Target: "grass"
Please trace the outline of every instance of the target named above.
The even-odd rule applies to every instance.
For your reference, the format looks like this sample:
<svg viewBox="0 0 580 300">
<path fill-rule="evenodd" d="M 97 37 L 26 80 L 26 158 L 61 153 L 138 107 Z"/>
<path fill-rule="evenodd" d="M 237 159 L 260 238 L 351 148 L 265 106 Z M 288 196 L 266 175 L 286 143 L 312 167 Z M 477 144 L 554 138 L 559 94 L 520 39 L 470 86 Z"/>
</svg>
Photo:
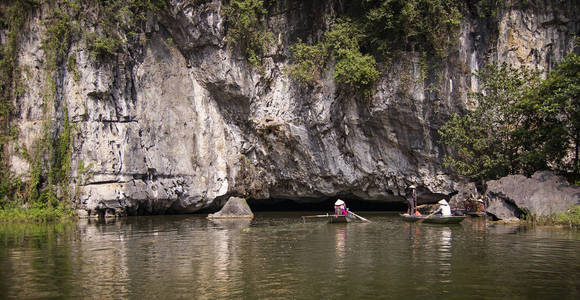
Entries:
<svg viewBox="0 0 580 300">
<path fill-rule="evenodd" d="M 54 221 L 60 221 L 70 219 L 74 216 L 74 212 L 72 209 L 61 207 L 32 207 L 28 208 L 22 207 L 7 207 L 0 210 L 0 223 L 38 223 Z"/>
<path fill-rule="evenodd" d="M 529 216 L 524 220 L 528 223 L 532 225 L 548 226 L 552 225 L 556 225 L 569 227 L 575 229 L 580 229 L 580 205 L 573 205 L 567 212 L 563 212 L 549 215 L 545 216 Z"/>
</svg>

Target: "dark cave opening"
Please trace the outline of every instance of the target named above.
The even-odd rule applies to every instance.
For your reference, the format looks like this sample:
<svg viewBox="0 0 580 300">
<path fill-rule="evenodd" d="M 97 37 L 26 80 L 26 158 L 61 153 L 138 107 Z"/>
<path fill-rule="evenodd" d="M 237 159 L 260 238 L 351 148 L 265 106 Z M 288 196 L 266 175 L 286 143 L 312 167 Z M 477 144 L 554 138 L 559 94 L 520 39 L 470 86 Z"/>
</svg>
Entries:
<svg viewBox="0 0 580 300">
<path fill-rule="evenodd" d="M 247 201 L 252 211 L 256 212 L 279 211 L 325 211 L 329 212 L 333 211 L 334 203 L 339 198 L 345 201 L 348 208 L 353 211 L 404 211 L 408 208 L 406 202 L 390 202 L 370 200 L 364 200 L 356 198 L 344 197 L 330 197 L 332 198 L 320 199 L 312 199 L 309 201 L 305 199 L 298 200 L 284 199 L 248 199 Z"/>
</svg>

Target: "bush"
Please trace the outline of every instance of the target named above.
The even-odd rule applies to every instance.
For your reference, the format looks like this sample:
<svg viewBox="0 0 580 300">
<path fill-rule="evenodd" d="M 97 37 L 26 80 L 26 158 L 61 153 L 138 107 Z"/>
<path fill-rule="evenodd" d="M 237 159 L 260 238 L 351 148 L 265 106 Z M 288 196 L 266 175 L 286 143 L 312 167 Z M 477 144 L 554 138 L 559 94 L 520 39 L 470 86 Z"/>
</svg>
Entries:
<svg viewBox="0 0 580 300">
<path fill-rule="evenodd" d="M 351 91 L 361 91 L 367 95 L 372 92 L 372 88 L 375 82 L 379 77 L 379 73 L 376 68 L 376 61 L 371 55 L 365 55 L 360 52 L 360 42 L 364 37 L 364 35 L 358 26 L 349 19 L 338 19 L 338 21 L 331 30 L 325 33 L 323 40 L 313 45 L 308 45 L 300 42 L 292 46 L 291 50 L 293 57 L 295 63 L 289 67 L 289 75 L 298 81 L 312 85 L 319 80 L 325 67 L 327 60 L 331 57 L 335 58 L 336 64 L 333 76 L 337 83 L 342 84 L 341 89 Z"/>
<path fill-rule="evenodd" d="M 410 50 L 427 52 L 438 57 L 444 57 L 446 49 L 455 42 L 462 16 L 459 9 L 461 1 L 449 0 L 361 0 L 352 2 L 350 11 L 354 11 L 359 23 L 368 37 L 365 40 L 365 45 L 378 56 L 384 56 L 400 50 Z"/>
<path fill-rule="evenodd" d="M 322 72 L 328 56 L 327 46 L 323 43 L 319 43 L 315 45 L 308 45 L 300 42 L 291 46 L 290 50 L 292 53 L 295 63 L 289 66 L 288 71 L 290 76 L 296 80 L 303 83 L 310 84 L 320 80 L 322 75 Z"/>
<path fill-rule="evenodd" d="M 75 213 L 71 210 L 66 208 L 59 207 L 53 208 L 48 208 L 34 207 L 26 209 L 21 207 L 12 207 L 10 208 L 0 209 L 0 222 L 44 222 L 61 220 L 73 217 Z"/>
<path fill-rule="evenodd" d="M 257 67 L 261 66 L 263 54 L 266 50 L 267 44 L 271 39 L 271 35 L 266 32 L 264 19 L 267 11 L 262 0 L 232 0 L 229 5 L 225 10 L 226 21 L 227 25 L 227 34 L 226 38 L 230 45 L 239 47 L 248 60 L 253 66 Z"/>
<path fill-rule="evenodd" d="M 90 53 L 91 57 L 95 58 L 99 58 L 112 57 L 117 53 L 120 48 L 121 43 L 118 38 L 103 36 L 105 37 L 98 37 L 93 34 L 88 39 Z"/>
<path fill-rule="evenodd" d="M 334 73 L 334 77 L 337 83 L 347 85 L 353 88 L 367 89 L 372 86 L 379 76 L 379 73 L 376 69 L 376 61 L 371 55 L 363 55 L 360 51 L 349 49 L 342 49 L 337 52 L 338 59 Z"/>
</svg>

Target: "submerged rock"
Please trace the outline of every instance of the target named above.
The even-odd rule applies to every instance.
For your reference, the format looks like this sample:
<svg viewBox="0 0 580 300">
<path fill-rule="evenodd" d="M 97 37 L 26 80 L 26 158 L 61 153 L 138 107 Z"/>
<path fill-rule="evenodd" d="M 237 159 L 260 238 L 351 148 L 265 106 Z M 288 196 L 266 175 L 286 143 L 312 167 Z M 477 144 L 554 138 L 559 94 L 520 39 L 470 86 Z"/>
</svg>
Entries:
<svg viewBox="0 0 580 300">
<path fill-rule="evenodd" d="M 564 178 L 547 171 L 537 172 L 530 178 L 522 175 L 512 175 L 504 177 L 500 179 L 487 182 L 487 191 L 488 201 L 486 211 L 501 220 L 507 219 L 520 218 L 526 215 L 543 216 L 566 211 L 572 206 L 580 203 L 580 187 L 576 187 L 569 184 Z"/>
<path fill-rule="evenodd" d="M 216 213 L 208 215 L 207 219 L 218 219 L 239 218 L 253 218 L 253 214 L 250 208 L 245 199 L 237 197 L 230 197 L 222 209 Z"/>
</svg>

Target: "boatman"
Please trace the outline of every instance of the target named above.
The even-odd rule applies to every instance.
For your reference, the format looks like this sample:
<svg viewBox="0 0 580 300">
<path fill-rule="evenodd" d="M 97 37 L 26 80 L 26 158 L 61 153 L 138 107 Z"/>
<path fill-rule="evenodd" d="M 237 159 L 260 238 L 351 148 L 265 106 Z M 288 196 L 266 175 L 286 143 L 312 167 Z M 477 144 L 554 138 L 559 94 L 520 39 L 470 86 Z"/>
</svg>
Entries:
<svg viewBox="0 0 580 300">
<path fill-rule="evenodd" d="M 411 185 L 410 187 L 409 185 L 409 190 L 407 194 L 407 198 L 409 205 L 408 210 L 408 214 L 410 215 L 414 215 L 415 211 L 416 195 L 415 188 L 417 188 L 413 185 Z"/>
<path fill-rule="evenodd" d="M 334 206 L 335 210 L 335 215 L 346 215 L 347 213 L 347 211 L 346 206 L 344 201 L 340 199 L 339 199 L 335 202 Z"/>
</svg>

